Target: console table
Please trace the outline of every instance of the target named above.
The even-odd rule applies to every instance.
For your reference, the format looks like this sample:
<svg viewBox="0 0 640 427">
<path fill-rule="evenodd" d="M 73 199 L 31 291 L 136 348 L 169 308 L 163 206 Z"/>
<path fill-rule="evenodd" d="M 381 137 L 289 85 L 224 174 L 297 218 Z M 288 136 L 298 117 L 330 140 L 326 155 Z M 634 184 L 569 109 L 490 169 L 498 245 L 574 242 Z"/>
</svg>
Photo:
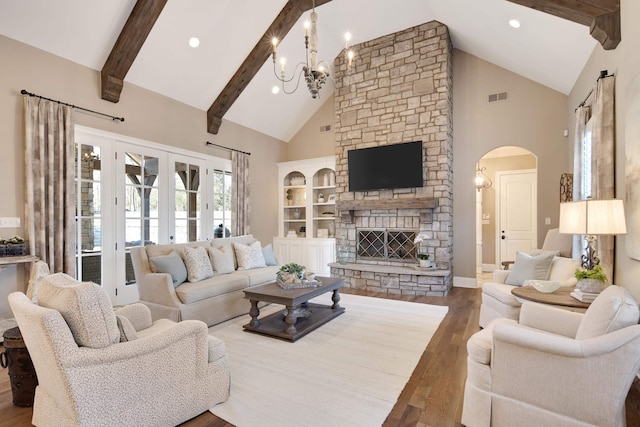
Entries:
<svg viewBox="0 0 640 427">
<path fill-rule="evenodd" d="M 6 266 L 11 265 L 27 263 L 31 263 L 35 262 L 39 260 L 39 258 L 33 255 L 25 255 L 23 256 L 14 256 L 0 257 L 0 270 L 5 270 Z"/>
</svg>

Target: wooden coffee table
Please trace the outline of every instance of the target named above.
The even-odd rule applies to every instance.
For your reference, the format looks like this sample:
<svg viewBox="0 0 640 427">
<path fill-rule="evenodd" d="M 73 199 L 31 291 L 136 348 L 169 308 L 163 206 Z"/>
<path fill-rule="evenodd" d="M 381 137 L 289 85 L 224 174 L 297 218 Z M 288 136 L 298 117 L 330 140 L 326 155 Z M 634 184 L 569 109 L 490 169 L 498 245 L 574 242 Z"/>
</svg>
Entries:
<svg viewBox="0 0 640 427">
<path fill-rule="evenodd" d="M 322 283 L 320 287 L 292 289 L 283 289 L 275 282 L 250 288 L 244 290 L 245 298 L 250 300 L 251 304 L 250 315 L 252 320 L 242 327 L 247 331 L 258 333 L 286 340 L 293 342 L 343 313 L 345 309 L 339 305 L 339 290 L 345 282 L 340 278 L 331 278 L 317 277 Z M 260 312 L 258 305 L 260 301 L 284 305 L 286 308 L 263 318 L 258 318 Z M 325 305 L 307 302 L 311 299 L 328 292 L 332 292 L 332 305 Z"/>
<path fill-rule="evenodd" d="M 521 287 L 515 287 L 510 291 L 515 297 L 524 300 L 536 302 L 556 306 L 574 311 L 583 312 L 589 307 L 590 303 L 582 302 L 570 296 L 571 291 L 575 288 L 569 287 L 561 287 L 553 292 L 551 293 L 544 293 L 537 291 L 533 286 L 525 286 Z"/>
</svg>

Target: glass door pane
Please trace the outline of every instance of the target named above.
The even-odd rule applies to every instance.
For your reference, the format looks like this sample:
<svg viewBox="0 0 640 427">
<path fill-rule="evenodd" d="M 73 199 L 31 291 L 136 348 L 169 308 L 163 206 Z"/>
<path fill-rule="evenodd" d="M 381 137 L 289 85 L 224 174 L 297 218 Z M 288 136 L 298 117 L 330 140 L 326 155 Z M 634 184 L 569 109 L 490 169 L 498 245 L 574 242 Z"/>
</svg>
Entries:
<svg viewBox="0 0 640 427">
<path fill-rule="evenodd" d="M 177 243 L 183 243 L 196 241 L 204 237 L 202 230 L 202 209 L 201 200 L 203 192 L 201 184 L 201 174 L 203 168 L 199 165 L 193 164 L 188 160 L 174 162 L 174 241 Z"/>
<path fill-rule="evenodd" d="M 227 170 L 214 169 L 212 174 L 213 192 L 213 210 L 214 238 L 230 237 L 231 221 L 231 172 Z"/>
<path fill-rule="evenodd" d="M 76 145 L 76 176 L 78 200 L 76 205 L 77 235 L 78 240 L 76 257 L 77 263 L 77 279 L 83 281 L 91 281 L 102 285 L 102 205 L 101 196 L 102 164 L 101 160 L 102 150 L 100 146 L 80 143 Z"/>
</svg>

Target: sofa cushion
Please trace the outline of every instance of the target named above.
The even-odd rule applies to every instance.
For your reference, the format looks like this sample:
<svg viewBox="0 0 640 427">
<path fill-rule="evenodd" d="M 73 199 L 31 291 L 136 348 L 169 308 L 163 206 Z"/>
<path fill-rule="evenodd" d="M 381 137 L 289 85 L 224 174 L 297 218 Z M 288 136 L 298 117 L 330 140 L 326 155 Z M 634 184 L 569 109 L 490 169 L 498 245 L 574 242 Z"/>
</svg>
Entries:
<svg viewBox="0 0 640 427">
<path fill-rule="evenodd" d="M 183 248 L 183 255 L 184 261 L 187 271 L 187 280 L 190 282 L 197 282 L 213 276 L 213 269 L 206 249 L 203 247 L 192 248 L 187 246 Z"/>
<path fill-rule="evenodd" d="M 485 295 L 492 297 L 502 303 L 506 305 L 511 306 L 520 307 L 521 303 L 518 302 L 515 297 L 511 292 L 514 286 L 501 283 L 493 282 L 484 282 L 482 286 L 482 291 L 483 299 Z"/>
<path fill-rule="evenodd" d="M 553 281 L 557 281 L 561 283 L 561 286 L 575 286 L 577 280 L 574 276 L 576 269 L 580 268 L 580 262 L 574 259 L 556 256 L 553 260 L 551 266 L 548 280 Z"/>
<path fill-rule="evenodd" d="M 265 261 L 266 266 L 274 266 L 278 265 L 277 261 L 274 254 L 272 245 L 268 243 L 268 245 L 262 248 L 262 250 Z"/>
<path fill-rule="evenodd" d="M 222 247 L 218 248 L 212 247 L 208 249 L 210 261 L 214 271 L 214 274 L 226 274 L 235 271 L 234 254 L 233 248 L 229 245 Z"/>
<path fill-rule="evenodd" d="M 269 282 L 275 282 L 276 278 L 276 274 L 280 268 L 279 266 L 269 266 L 261 268 L 248 270 L 239 270 L 237 273 L 245 275 L 249 280 L 249 286 L 252 286 Z"/>
<path fill-rule="evenodd" d="M 611 285 L 600 294 L 589 307 L 586 311 L 576 333 L 576 339 L 586 339 L 606 334 L 625 327 L 637 324 L 640 316 L 638 305 L 631 293 L 626 289 L 615 285 Z"/>
<path fill-rule="evenodd" d="M 176 287 L 183 283 L 187 279 L 188 273 L 182 258 L 180 256 L 176 251 L 172 251 L 166 255 L 151 257 L 150 262 L 155 268 L 157 272 L 170 274 L 171 276 L 174 287 Z"/>
<path fill-rule="evenodd" d="M 529 279 L 548 280 L 550 268 L 554 257 L 553 253 L 544 254 L 536 256 L 531 256 L 525 253 L 518 251 L 516 254 L 516 259 L 512 269 L 509 274 L 505 282 L 507 284 L 517 286 L 522 286 L 525 280 Z"/>
<path fill-rule="evenodd" d="M 239 270 L 247 270 L 257 268 L 266 267 L 265 260 L 262 251 L 261 243 L 257 241 L 249 245 L 247 245 L 240 243 L 234 243 L 233 245 Z"/>
<path fill-rule="evenodd" d="M 249 284 L 249 279 L 246 275 L 235 272 L 230 274 L 216 275 L 207 279 L 197 282 L 187 282 L 176 289 L 176 293 L 179 299 L 185 304 L 189 304 L 219 295 L 246 288 Z"/>
<path fill-rule="evenodd" d="M 253 235 L 249 234 L 245 235 L 227 238 L 220 238 L 212 240 L 210 246 L 217 248 L 223 247 L 229 245 L 232 247 L 234 243 L 240 243 L 245 245 L 249 245 L 257 241 L 257 240 Z M 237 261 L 235 257 L 235 252 L 234 255 L 234 269 L 235 271 L 238 267 Z"/>
<path fill-rule="evenodd" d="M 76 342 L 80 346 L 95 348 L 102 348 L 118 342 L 120 337 L 115 314 L 107 292 L 97 284 L 90 282 L 79 282 L 64 273 L 56 273 L 43 278 L 38 287 L 38 301 L 40 306 L 57 310 L 67 323 Z"/>
</svg>

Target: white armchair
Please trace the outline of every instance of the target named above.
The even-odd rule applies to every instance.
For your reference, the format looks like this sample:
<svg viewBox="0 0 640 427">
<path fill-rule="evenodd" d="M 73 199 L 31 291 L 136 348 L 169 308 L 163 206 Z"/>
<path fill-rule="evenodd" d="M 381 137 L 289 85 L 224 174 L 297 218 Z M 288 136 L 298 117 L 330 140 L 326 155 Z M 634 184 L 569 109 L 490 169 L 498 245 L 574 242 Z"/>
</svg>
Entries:
<svg viewBox="0 0 640 427">
<path fill-rule="evenodd" d="M 523 303 L 518 322 L 507 319 L 497 319 L 471 337 L 467 343 L 468 357 L 468 369 L 461 423 L 467 427 L 496 426 L 625 426 L 625 400 L 633 380 L 640 367 L 640 332 L 638 304 L 626 289 L 616 286 L 611 286 L 601 293 L 584 314 L 576 313 L 534 303 Z"/>
<path fill-rule="evenodd" d="M 37 426 L 152 426 L 176 425 L 196 416 L 228 398 L 230 384 L 229 370 L 223 341 L 208 335 L 207 326 L 202 322 L 194 320 L 177 323 L 164 318 L 152 323 L 149 309 L 142 304 L 132 304 L 114 312 L 107 294 L 101 287 L 92 283 L 81 283 L 60 273 L 44 277 L 37 289 L 39 305 L 34 304 L 21 292 L 9 294 L 9 302 L 36 370 L 39 383 L 36 389 L 32 423 Z"/>
</svg>

